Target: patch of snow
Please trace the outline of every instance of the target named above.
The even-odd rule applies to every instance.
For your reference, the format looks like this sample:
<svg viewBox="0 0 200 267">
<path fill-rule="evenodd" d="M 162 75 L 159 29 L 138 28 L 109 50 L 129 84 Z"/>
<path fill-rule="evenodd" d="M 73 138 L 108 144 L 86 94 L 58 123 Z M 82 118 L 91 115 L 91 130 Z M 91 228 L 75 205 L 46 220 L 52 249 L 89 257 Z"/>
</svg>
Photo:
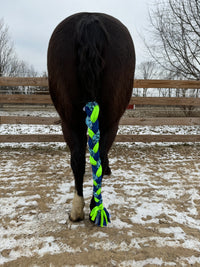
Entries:
<svg viewBox="0 0 200 267">
<path fill-rule="evenodd" d="M 162 266 L 165 262 L 162 261 L 164 260 L 157 258 L 151 258 L 141 261 L 129 260 L 131 261 L 125 261 L 119 264 L 118 266 L 123 267 L 133 267 L 131 266 L 138 267 L 142 267 L 147 265 L 151 265 Z M 171 266 L 175 266 L 175 264 L 167 262 L 167 265 Z"/>
<path fill-rule="evenodd" d="M 119 153 L 119 157 L 110 157 L 110 163 L 113 174 L 103 180 L 102 192 L 104 205 L 111 214 L 111 223 L 105 233 L 99 230 L 88 232 L 88 236 L 82 236 L 82 240 L 92 238 L 91 247 L 84 247 L 85 252 L 92 248 L 107 251 L 111 250 L 124 252 L 132 250 L 140 250 L 153 242 L 158 248 L 170 247 L 187 249 L 200 253 L 200 240 L 190 233 L 189 230 L 200 231 L 199 206 L 200 193 L 199 189 L 200 163 L 194 162 L 193 155 L 182 155 L 165 143 L 138 144 L 126 143 L 120 145 L 121 149 L 125 148 L 133 151 L 134 156 L 129 158 Z M 36 255 L 55 254 L 67 252 L 71 253 L 84 252 L 81 247 L 74 248 L 60 239 L 54 237 L 52 233 L 59 232 L 63 228 L 69 231 L 82 231 L 87 227 L 85 222 L 74 224 L 69 221 L 69 213 L 74 193 L 74 181 L 71 174 L 65 181 L 63 177 L 63 170 L 70 168 L 70 154 L 63 151 L 58 155 L 46 155 L 44 161 L 49 164 L 44 168 L 50 179 L 46 182 L 41 182 L 42 170 L 41 175 L 35 175 L 35 168 L 41 168 L 42 157 L 36 162 L 29 159 L 18 165 L 18 157 L 24 152 L 12 151 L 8 155 L 1 153 L 0 176 L 0 188 L 4 193 L 0 199 L 0 265 L 23 256 L 31 257 Z M 170 133 L 181 134 L 199 134 L 199 126 L 190 127 L 120 127 L 119 133 L 150 134 Z M 7 126 L 1 125 L 1 134 L 61 133 L 61 126 L 31 126 L 17 125 Z M 118 266 L 144 266 L 149 265 L 166 266 L 177 266 L 174 262 L 165 262 L 161 257 L 149 258 L 138 261 L 131 260 L 118 262 Z M 92 193 L 92 178 L 91 167 L 86 172 L 84 186 L 84 196 L 86 204 L 85 213 L 89 215 L 89 204 Z M 46 203 L 48 211 L 40 212 L 39 205 L 42 197 L 37 191 L 25 196 L 26 188 L 29 183 L 34 188 L 44 188 L 46 195 L 52 201 Z M 200 257 L 195 256 L 179 257 L 180 264 L 200 264 Z M 144 150 L 153 147 L 162 147 L 165 152 L 153 159 Z M 146 231 L 156 227 L 157 233 L 152 232 L 150 236 L 138 237 L 136 227 L 141 227 Z M 131 241 L 122 240 L 117 242 L 110 238 L 114 229 L 123 234 Z M 0 144 L 0 147 L 25 147 L 35 146 L 36 144 L 25 144 Z M 51 149 L 64 148 L 65 144 L 55 144 L 37 144 L 39 148 L 51 146 Z M 3 250 L 9 250 L 8 257 L 1 254 Z M 5 228 L 4 219 L 9 221 Z M 56 185 L 54 191 L 51 185 Z M 119 211 L 122 216 L 117 216 Z"/>
</svg>

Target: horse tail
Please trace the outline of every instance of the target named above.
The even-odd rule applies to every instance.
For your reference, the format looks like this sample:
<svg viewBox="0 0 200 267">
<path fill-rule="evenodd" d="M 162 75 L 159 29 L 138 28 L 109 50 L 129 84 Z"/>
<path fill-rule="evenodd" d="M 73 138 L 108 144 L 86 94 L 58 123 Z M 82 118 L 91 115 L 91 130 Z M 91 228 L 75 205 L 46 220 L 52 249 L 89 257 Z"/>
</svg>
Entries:
<svg viewBox="0 0 200 267">
<path fill-rule="evenodd" d="M 88 143 L 90 155 L 90 162 L 92 166 L 93 178 L 93 193 L 95 205 L 90 214 L 91 220 L 101 227 L 106 226 L 110 220 L 110 216 L 102 202 L 101 190 L 102 176 L 102 168 L 99 150 L 99 146 L 100 134 L 98 116 L 99 116 L 98 93 L 101 87 L 101 82 L 102 72 L 105 66 L 104 55 L 104 49 L 105 45 L 108 40 L 107 33 L 101 21 L 95 15 L 87 14 L 80 20 L 77 26 L 76 40 L 77 48 L 77 72 L 81 98 L 85 105 L 84 109 L 86 113 L 86 124 L 88 127 L 88 134 L 89 136 Z"/>
<path fill-rule="evenodd" d="M 77 57 L 77 70 L 79 86 L 82 100 L 86 103 L 90 101 L 94 101 L 97 100 L 98 93 L 101 86 L 101 80 L 102 72 L 104 68 L 105 64 L 104 58 L 104 48 L 107 41 L 108 41 L 107 32 L 104 26 L 100 20 L 94 15 L 88 13 L 81 19 L 77 26 L 76 33 Z"/>
<path fill-rule="evenodd" d="M 107 226 L 108 222 L 110 222 L 110 216 L 107 210 L 103 205 L 102 195 L 101 195 L 102 173 L 102 168 L 99 150 L 99 144 L 100 136 L 98 116 L 99 116 L 99 105 L 94 101 L 87 103 L 84 108 L 87 115 L 86 119 L 86 123 L 88 127 L 88 133 L 89 137 L 88 142 L 90 157 L 90 162 L 92 166 L 93 178 L 93 194 L 95 203 L 95 207 L 91 210 L 90 217 L 92 221 L 93 221 L 99 226 L 104 227 L 102 226 Z"/>
</svg>

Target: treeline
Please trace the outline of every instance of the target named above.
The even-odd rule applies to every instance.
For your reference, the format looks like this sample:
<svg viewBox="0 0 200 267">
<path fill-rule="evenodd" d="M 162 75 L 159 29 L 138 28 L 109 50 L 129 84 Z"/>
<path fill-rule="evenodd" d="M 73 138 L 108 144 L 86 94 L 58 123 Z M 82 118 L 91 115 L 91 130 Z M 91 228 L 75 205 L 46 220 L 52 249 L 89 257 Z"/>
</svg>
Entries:
<svg viewBox="0 0 200 267">
<path fill-rule="evenodd" d="M 161 88 L 133 88 L 133 96 L 146 97 L 193 97 L 197 98 L 200 97 L 200 89 L 191 89 Z M 154 62 L 155 61 L 147 61 L 139 64 L 136 69 L 136 76 L 135 74 L 136 79 L 156 79 L 172 80 L 174 79 L 181 80 L 184 78 L 182 77 L 175 77 L 170 74 L 173 74 L 169 72 L 164 69 L 161 68 L 159 64 Z M 189 80 L 192 78 L 188 79 Z M 194 80 L 196 79 L 191 79 Z"/>
<path fill-rule="evenodd" d="M 156 0 L 149 8 L 149 26 L 146 34 L 144 33 L 142 38 L 145 44 L 148 55 L 148 61 L 141 62 L 136 68 L 136 79 L 157 79 L 200 80 L 200 1 L 194 0 Z M 18 76 L 25 77 L 33 77 L 40 76 L 34 68 L 22 60 L 17 57 L 8 32 L 8 27 L 4 25 L 4 20 L 0 20 L 0 76 L 7 76 L 14 77 Z M 139 89 L 134 87 L 133 95 L 146 97 L 149 96 L 172 97 L 200 97 L 200 89 L 165 89 L 161 88 L 151 90 L 147 88 Z M 34 93 L 37 88 L 31 87 L 20 87 L 16 89 L 21 93 Z M 3 89 L 10 93 L 14 92 L 14 88 L 6 87 Z M 44 92 L 47 88 L 38 88 Z M 45 72 L 43 75 L 46 76 Z"/>
<path fill-rule="evenodd" d="M 137 67 L 136 78 L 145 79 L 171 79 L 200 80 L 200 1 L 194 0 L 160 0 L 155 2 L 149 10 L 149 24 L 148 31 L 146 35 L 147 37 L 143 39 L 150 57 L 150 61 L 144 62 Z M 137 89 L 134 90 L 134 94 L 144 96 L 149 96 L 153 94 L 156 94 L 160 96 L 175 97 L 200 97 L 200 90 L 198 89 L 189 90 L 183 89 L 168 89 L 168 90 L 160 88 L 160 89 L 152 91 L 153 90 L 145 89 L 141 90 Z"/>
<path fill-rule="evenodd" d="M 9 34 L 9 30 L 7 25 L 5 24 L 3 19 L 0 19 L 0 77 L 6 76 L 7 77 L 34 77 L 41 76 L 46 77 L 47 75 L 45 72 L 41 75 L 36 71 L 32 65 L 29 65 L 26 61 L 19 59 L 17 55 L 11 38 Z M 21 94 L 29 94 L 36 93 L 36 91 L 47 91 L 47 88 L 38 88 L 31 86 L 22 86 L 14 87 L 2 86 L 0 89 L 1 93 L 14 94 L 12 93 Z"/>
</svg>

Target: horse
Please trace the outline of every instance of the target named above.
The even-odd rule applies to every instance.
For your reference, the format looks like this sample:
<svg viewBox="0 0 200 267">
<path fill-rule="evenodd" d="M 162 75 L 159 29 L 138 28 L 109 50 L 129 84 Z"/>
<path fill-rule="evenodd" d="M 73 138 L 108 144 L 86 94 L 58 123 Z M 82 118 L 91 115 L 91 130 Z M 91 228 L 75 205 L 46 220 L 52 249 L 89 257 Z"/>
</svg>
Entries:
<svg viewBox="0 0 200 267">
<path fill-rule="evenodd" d="M 91 213 L 89 218 L 98 225 L 103 226 L 110 222 L 110 218 L 109 214 L 102 204 L 101 187 L 102 176 L 112 174 L 109 165 L 108 154 L 117 133 L 119 121 L 125 110 L 130 100 L 132 92 L 135 68 L 135 53 L 133 41 L 126 26 L 117 19 L 109 15 L 102 13 L 81 12 L 70 16 L 65 19 L 55 28 L 50 39 L 47 54 L 47 59 L 49 90 L 52 101 L 61 119 L 63 135 L 71 154 L 71 166 L 75 181 L 75 189 L 70 216 L 69 217 L 71 221 L 76 222 L 84 219 L 84 209 L 83 184 L 86 160 L 85 158 L 87 143 L 87 129 L 88 127 L 89 139 L 90 161 L 92 165 L 93 177 L 93 195 L 90 204 Z M 95 139 L 96 144 L 92 144 L 93 139 Z M 93 133 L 96 127 L 97 133 Z"/>
</svg>

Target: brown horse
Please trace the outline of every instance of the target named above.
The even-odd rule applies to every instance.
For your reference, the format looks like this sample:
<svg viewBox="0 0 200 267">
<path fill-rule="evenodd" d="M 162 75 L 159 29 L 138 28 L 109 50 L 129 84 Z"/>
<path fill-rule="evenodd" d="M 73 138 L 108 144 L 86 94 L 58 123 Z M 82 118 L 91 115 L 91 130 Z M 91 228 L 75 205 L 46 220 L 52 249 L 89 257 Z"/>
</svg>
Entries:
<svg viewBox="0 0 200 267">
<path fill-rule="evenodd" d="M 87 128 L 85 122 L 86 115 L 82 108 L 90 101 L 96 101 L 100 107 L 99 118 L 100 139 L 99 144 L 99 149 L 103 174 L 110 174 L 110 170 L 108 160 L 108 152 L 116 136 L 119 121 L 125 110 L 129 102 L 132 92 L 135 67 L 135 57 L 134 46 L 130 35 L 127 29 L 120 21 L 113 17 L 102 13 L 78 13 L 67 18 L 58 25 L 54 31 L 50 40 L 48 50 L 48 66 L 49 88 L 52 100 L 61 119 L 62 123 L 62 128 L 65 140 L 71 151 L 71 165 L 75 180 L 75 193 L 70 218 L 73 221 L 78 221 L 84 219 L 83 179 L 85 171 L 85 157 L 87 138 Z M 94 197 L 93 197 L 90 205 L 91 209 L 95 206 Z"/>
</svg>

